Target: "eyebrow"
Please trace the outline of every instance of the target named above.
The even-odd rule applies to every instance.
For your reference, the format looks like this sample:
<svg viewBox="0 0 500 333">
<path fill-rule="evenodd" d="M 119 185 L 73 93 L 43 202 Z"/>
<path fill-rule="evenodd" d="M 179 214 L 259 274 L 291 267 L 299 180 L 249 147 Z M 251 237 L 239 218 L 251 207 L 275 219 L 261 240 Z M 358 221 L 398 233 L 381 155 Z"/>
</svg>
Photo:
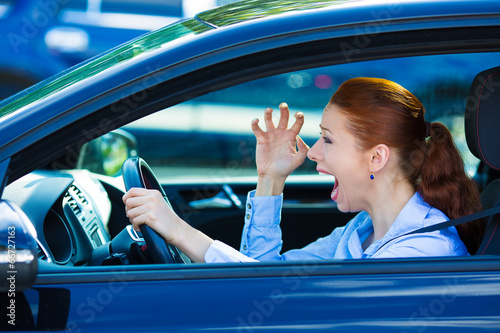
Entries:
<svg viewBox="0 0 500 333">
<path fill-rule="evenodd" d="M 319 126 L 321 130 L 327 131 L 331 133 L 332 133 L 329 129 L 325 127 L 320 124 Z"/>
</svg>

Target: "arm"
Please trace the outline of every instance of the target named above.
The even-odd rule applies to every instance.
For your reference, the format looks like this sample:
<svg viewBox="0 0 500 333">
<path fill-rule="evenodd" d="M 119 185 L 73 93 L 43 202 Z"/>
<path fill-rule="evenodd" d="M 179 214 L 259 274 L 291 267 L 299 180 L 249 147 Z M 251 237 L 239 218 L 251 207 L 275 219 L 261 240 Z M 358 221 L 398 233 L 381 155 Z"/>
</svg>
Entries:
<svg viewBox="0 0 500 333">
<path fill-rule="evenodd" d="M 242 254 L 260 261 L 312 260 L 325 259 L 333 259 L 338 245 L 344 231 L 345 227 L 336 228 L 331 234 L 316 241 L 300 249 L 296 249 L 280 254 L 282 246 L 282 236 L 280 226 L 279 226 L 281 215 L 282 196 L 257 197 L 254 190 L 248 194 L 245 216 L 245 225 L 243 230 L 240 251 Z"/>
<path fill-rule="evenodd" d="M 164 238 L 166 242 L 175 246 L 190 258 L 194 262 L 204 262 L 204 256 L 208 249 L 213 244 L 214 240 L 191 226 L 179 217 L 170 207 L 165 201 L 159 191 L 140 188 L 132 188 L 122 197 L 126 207 L 126 213 L 134 227 L 138 232 L 140 225 L 145 224 L 149 226 L 157 232 Z"/>
<path fill-rule="evenodd" d="M 245 223 L 241 238 L 240 252 L 250 257 L 261 261 L 276 260 L 281 260 L 280 252 L 282 245 L 282 235 L 280 225 L 282 201 L 282 195 L 272 196 L 256 196 L 256 191 L 250 191 L 247 197 L 245 216 Z"/>
<path fill-rule="evenodd" d="M 215 241 L 200 231 L 192 227 L 178 216 L 165 201 L 162 196 L 158 191 L 139 188 L 132 188 L 122 197 L 126 207 L 126 212 L 135 230 L 139 231 L 140 225 L 147 224 L 157 232 L 169 243 L 175 246 L 186 255 L 194 262 L 250 262 L 255 260 L 244 255 L 235 249 L 219 241 Z"/>
<path fill-rule="evenodd" d="M 200 231 L 192 227 L 178 216 L 165 201 L 159 191 L 140 188 L 132 188 L 122 197 L 126 207 L 126 213 L 134 227 L 138 232 L 140 225 L 145 224 L 151 227 L 163 237 L 166 242 L 175 246 L 193 261 L 198 263 L 205 262 L 247 262 L 255 260 L 244 255 L 235 249 L 219 241 L 215 241 Z"/>
<path fill-rule="evenodd" d="M 307 147 L 297 135 L 303 123 L 303 114 L 296 114 L 297 120 L 290 130 L 286 130 L 289 114 L 287 104 L 281 104 L 281 116 L 279 124 L 276 129 L 272 122 L 272 109 L 266 109 L 265 119 L 268 132 L 263 132 L 258 125 L 258 120 L 252 121 L 252 128 L 256 134 L 258 143 L 258 163 L 259 176 L 258 191 L 263 195 L 277 191 L 281 193 L 286 177 L 304 161 L 307 151 Z M 158 191 L 138 188 L 133 188 L 126 193 L 123 198 L 126 208 L 127 215 L 134 226 L 134 230 L 139 230 L 140 225 L 145 224 L 151 227 L 163 237 L 165 241 L 175 246 L 185 254 L 194 262 L 205 262 L 205 256 L 214 244 L 214 240 L 191 226 L 180 218 L 166 203 Z M 221 253 L 222 257 L 226 258 L 221 252 L 229 253 L 228 260 L 243 261 L 249 258 L 240 257 L 230 249 L 215 245 L 218 250 L 209 253 Z M 295 139 L 300 149 L 300 153 L 295 150 Z M 280 163 L 271 163 L 274 159 Z M 282 149 L 288 150 L 281 152 Z"/>
<path fill-rule="evenodd" d="M 259 119 L 252 120 L 252 129 L 257 139 L 256 156 L 256 161 L 258 176 L 257 189 L 248 194 L 245 217 L 245 223 L 240 250 L 244 254 L 259 260 L 281 260 L 280 254 L 282 243 L 280 226 L 282 199 L 282 194 L 286 178 L 299 166 L 304 162 L 308 150 L 307 146 L 298 135 L 304 121 L 303 113 L 295 113 L 295 123 L 288 130 L 289 112 L 287 104 L 283 102 L 280 106 L 280 119 L 277 127 L 274 126 L 272 119 L 272 108 L 266 108 L 264 116 L 266 131 L 264 132 L 258 125 Z"/>
</svg>

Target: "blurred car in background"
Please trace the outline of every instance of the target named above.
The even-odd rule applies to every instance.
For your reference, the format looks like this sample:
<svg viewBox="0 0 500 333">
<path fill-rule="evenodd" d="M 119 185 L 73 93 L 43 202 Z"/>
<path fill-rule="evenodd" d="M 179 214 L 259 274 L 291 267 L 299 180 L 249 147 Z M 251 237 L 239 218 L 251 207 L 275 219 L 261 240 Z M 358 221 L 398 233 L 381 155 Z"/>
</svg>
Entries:
<svg viewBox="0 0 500 333">
<path fill-rule="evenodd" d="M 228 1 L 208 0 L 119 0 L 0 0 L 0 100 L 39 81 L 100 53 L 145 33 L 165 26 L 186 17 L 192 16 L 198 12 L 215 7 Z"/>
</svg>

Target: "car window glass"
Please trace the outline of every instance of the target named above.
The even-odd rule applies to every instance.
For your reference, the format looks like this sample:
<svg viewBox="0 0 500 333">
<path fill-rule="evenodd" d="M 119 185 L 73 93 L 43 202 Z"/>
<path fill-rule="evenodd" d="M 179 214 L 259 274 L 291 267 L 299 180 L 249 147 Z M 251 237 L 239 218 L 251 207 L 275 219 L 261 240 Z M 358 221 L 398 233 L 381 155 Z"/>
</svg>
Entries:
<svg viewBox="0 0 500 333">
<path fill-rule="evenodd" d="M 476 74 L 485 69 L 498 65 L 498 53 L 427 56 L 380 60 L 338 65 L 287 73 L 253 81 L 205 95 L 151 115 L 124 127 L 138 138 L 138 153 L 149 163 L 159 178 L 209 178 L 226 181 L 243 176 L 255 176 L 255 139 L 250 127 L 251 119 L 262 118 L 264 109 L 269 106 L 276 110 L 280 102 L 288 102 L 291 112 L 302 111 L 305 115 L 305 124 L 300 134 L 308 145 L 312 146 L 319 136 L 318 127 L 323 109 L 332 94 L 340 84 L 349 78 L 363 76 L 386 78 L 401 84 L 417 96 L 426 108 L 426 120 L 442 122 L 450 129 L 463 156 L 468 172 L 473 176 L 479 162 L 468 150 L 465 139 L 463 120 L 466 100 L 471 82 Z M 307 161 L 293 174 L 317 174 L 315 162 Z"/>
</svg>

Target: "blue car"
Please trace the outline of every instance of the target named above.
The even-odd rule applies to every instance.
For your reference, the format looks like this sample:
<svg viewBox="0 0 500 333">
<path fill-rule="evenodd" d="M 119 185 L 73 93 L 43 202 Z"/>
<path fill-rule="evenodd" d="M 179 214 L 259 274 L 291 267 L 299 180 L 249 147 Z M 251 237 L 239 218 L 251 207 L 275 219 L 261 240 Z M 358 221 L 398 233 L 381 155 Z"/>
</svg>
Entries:
<svg viewBox="0 0 500 333">
<path fill-rule="evenodd" d="M 287 101 L 292 111 L 303 111 L 306 122 L 300 134 L 308 144 L 316 141 L 323 107 L 340 84 L 351 77 L 380 77 L 398 82 L 415 94 L 427 108 L 426 120 L 446 123 L 463 155 L 466 169 L 481 189 L 484 210 L 500 205 L 499 157 L 500 47 L 500 2 L 483 0 L 453 1 L 327 1 L 246 0 L 204 12 L 146 34 L 81 63 L 0 102 L 0 231 L 1 307 L 5 313 L 0 320 L 2 330 L 45 331 L 171 332 L 194 331 L 229 332 L 313 331 L 368 332 L 493 332 L 500 331 L 500 243 L 498 213 L 485 218 L 486 228 L 479 250 L 470 256 L 413 258 L 266 262 L 211 264 L 191 263 L 183 254 L 168 247 L 172 262 L 164 262 L 157 254 L 167 246 L 152 237 L 134 232 L 126 215 L 122 197 L 131 183 L 161 187 L 178 215 L 209 236 L 239 249 L 244 218 L 246 194 L 256 185 L 255 140 L 249 125 L 252 119 L 262 116 L 264 109 Z M 318 173 L 310 161 L 291 175 L 285 186 L 282 213 L 283 251 L 302 247 L 347 223 L 354 215 L 340 212 L 329 197 L 334 180 Z"/>
<path fill-rule="evenodd" d="M 191 15 L 194 10 L 198 11 L 211 8 L 217 5 L 217 0 L 166 0 L 162 1 L 150 0 L 143 1 L 83 0 L 2 0 L 0 4 L 0 82 L 0 100 L 39 81 L 55 74 L 69 67 L 145 33 L 159 28 Z"/>
</svg>

